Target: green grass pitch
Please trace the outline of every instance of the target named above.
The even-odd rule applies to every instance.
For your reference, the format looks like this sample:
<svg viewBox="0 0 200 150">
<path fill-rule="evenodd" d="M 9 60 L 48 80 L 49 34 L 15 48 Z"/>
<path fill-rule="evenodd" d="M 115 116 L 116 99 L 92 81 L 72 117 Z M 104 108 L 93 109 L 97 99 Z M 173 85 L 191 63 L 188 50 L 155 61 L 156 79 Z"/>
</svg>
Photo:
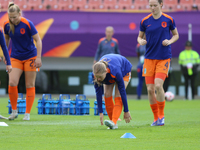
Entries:
<svg viewBox="0 0 200 150">
<path fill-rule="evenodd" d="M 99 116 L 94 116 L 94 111 L 90 108 L 90 115 L 86 116 L 56 115 L 38 115 L 36 106 L 38 98 L 36 98 L 32 109 L 30 121 L 22 121 L 24 115 L 19 115 L 18 119 L 12 121 L 4 120 L 0 120 L 0 122 L 5 122 L 10 126 L 6 127 L 0 127 L 0 150 L 78 150 L 100 150 L 104 149 L 113 150 L 177 150 L 189 150 L 200 150 L 200 100 L 189 101 L 175 100 L 172 102 L 166 102 L 165 113 L 165 125 L 153 127 L 150 126 L 153 120 L 153 116 L 149 104 L 148 100 L 142 100 L 138 101 L 134 100 L 129 100 L 129 109 L 131 113 L 132 119 L 131 123 L 126 124 L 124 120 L 118 122 L 119 129 L 115 130 L 107 130 L 107 126 L 100 126 Z M 7 106 L 8 97 L 6 98 L 0 98 L 0 114 L 6 117 L 9 117 Z M 125 133 L 131 133 L 137 138 L 135 139 L 119 138 Z M 94 101 L 92 98 L 89 105 L 93 106 Z M 108 115 L 103 118 L 108 120 Z M 121 119 L 123 119 L 121 114 Z"/>
</svg>

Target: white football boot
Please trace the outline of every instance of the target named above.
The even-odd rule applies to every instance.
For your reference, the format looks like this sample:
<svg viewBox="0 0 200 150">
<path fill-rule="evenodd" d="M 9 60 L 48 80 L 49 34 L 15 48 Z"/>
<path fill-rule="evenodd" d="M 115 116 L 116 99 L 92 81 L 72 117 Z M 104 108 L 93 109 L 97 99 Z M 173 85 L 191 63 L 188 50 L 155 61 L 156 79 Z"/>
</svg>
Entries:
<svg viewBox="0 0 200 150">
<path fill-rule="evenodd" d="M 0 114 L 0 119 L 7 119 L 9 118 L 4 117 L 1 115 Z"/>
<path fill-rule="evenodd" d="M 109 127 L 109 128 L 106 129 L 118 129 L 118 125 L 117 124 L 115 125 L 113 121 L 109 120 L 105 120 L 104 123 L 105 125 Z"/>
<path fill-rule="evenodd" d="M 26 121 L 30 120 L 30 114 L 29 113 L 25 113 L 23 120 L 27 120 Z"/>
<path fill-rule="evenodd" d="M 10 116 L 8 118 L 9 120 L 13 120 L 17 118 L 18 118 L 18 111 L 16 110 L 12 110 L 12 112 Z"/>
</svg>

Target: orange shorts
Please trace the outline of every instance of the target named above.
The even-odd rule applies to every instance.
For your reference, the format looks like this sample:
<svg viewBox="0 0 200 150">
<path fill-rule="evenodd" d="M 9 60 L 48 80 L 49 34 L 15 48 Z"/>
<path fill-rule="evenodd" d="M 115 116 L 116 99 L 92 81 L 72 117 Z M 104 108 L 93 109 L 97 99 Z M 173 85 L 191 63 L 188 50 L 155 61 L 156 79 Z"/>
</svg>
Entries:
<svg viewBox="0 0 200 150">
<path fill-rule="evenodd" d="M 124 81 L 129 82 L 131 78 L 131 72 L 130 72 L 126 74 L 123 78 Z"/>
<path fill-rule="evenodd" d="M 163 73 L 167 75 L 168 77 L 168 73 L 170 64 L 170 58 L 168 59 L 163 60 L 149 59 L 145 59 L 144 62 L 143 69 L 143 73 L 142 75 L 146 77 L 147 76 L 149 76 L 154 77 L 156 73 Z"/>
<path fill-rule="evenodd" d="M 24 71 L 39 71 L 39 68 L 36 68 L 34 65 L 35 60 L 37 56 L 31 58 L 30 59 L 24 60 L 23 61 L 13 58 L 11 58 L 11 62 L 12 68 L 16 68 L 20 69 Z"/>
</svg>

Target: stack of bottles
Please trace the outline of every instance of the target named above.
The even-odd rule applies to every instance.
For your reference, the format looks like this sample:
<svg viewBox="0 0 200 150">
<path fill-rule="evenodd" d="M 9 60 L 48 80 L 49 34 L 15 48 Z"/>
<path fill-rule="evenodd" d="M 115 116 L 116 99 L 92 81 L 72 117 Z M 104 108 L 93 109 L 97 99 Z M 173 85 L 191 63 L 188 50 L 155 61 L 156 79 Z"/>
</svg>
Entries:
<svg viewBox="0 0 200 150">
<path fill-rule="evenodd" d="M 90 105 L 90 101 L 86 99 L 86 96 L 81 94 L 77 94 L 75 100 L 71 100 L 69 94 L 60 94 L 59 99 L 56 100 L 52 99 L 51 94 L 43 94 L 42 99 L 39 99 L 38 102 L 38 107 L 37 105 L 38 110 L 38 114 L 50 114 L 67 115 L 89 115 Z"/>
<path fill-rule="evenodd" d="M 24 114 L 26 110 L 26 100 L 27 99 L 23 98 L 23 93 L 18 93 L 17 107 L 18 113 L 19 114 Z M 8 100 L 8 107 L 7 105 L 8 109 L 8 113 L 11 114 L 12 112 L 12 108 L 10 102 L 10 100 Z"/>
<path fill-rule="evenodd" d="M 94 115 L 99 115 L 98 109 L 98 105 L 97 100 L 95 100 L 94 105 Z M 107 112 L 105 106 L 105 101 L 102 101 L 103 114 L 106 115 L 107 115 Z"/>
</svg>

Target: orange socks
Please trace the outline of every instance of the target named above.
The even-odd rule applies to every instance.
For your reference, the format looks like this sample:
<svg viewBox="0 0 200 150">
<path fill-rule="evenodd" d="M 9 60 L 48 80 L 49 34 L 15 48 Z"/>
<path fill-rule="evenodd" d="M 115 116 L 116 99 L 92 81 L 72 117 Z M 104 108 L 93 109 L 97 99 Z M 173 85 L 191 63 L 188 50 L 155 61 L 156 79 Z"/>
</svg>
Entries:
<svg viewBox="0 0 200 150">
<path fill-rule="evenodd" d="M 26 88 L 26 113 L 30 113 L 32 107 L 35 97 L 35 87 L 31 87 L 33 88 Z"/>
<path fill-rule="evenodd" d="M 113 111 L 112 120 L 116 125 L 119 117 L 120 117 L 122 110 L 123 103 L 122 102 L 121 97 L 115 97 L 115 100 L 114 98 L 115 102 L 114 108 Z"/>
<path fill-rule="evenodd" d="M 110 120 L 112 120 L 112 117 L 114 105 L 113 101 L 112 96 L 110 97 L 106 97 L 108 98 L 104 97 L 105 99 L 105 104 L 107 113 Z"/>
<path fill-rule="evenodd" d="M 158 115 L 160 119 L 164 117 L 164 113 L 165 101 L 161 102 L 157 101 L 158 107 Z"/>
<path fill-rule="evenodd" d="M 158 104 L 157 103 L 155 104 L 150 104 L 150 106 L 152 110 L 154 117 L 154 121 L 158 120 Z"/>
<path fill-rule="evenodd" d="M 8 89 L 9 96 L 11 105 L 12 106 L 12 110 L 17 110 L 17 104 L 18 94 L 18 90 L 17 86 L 9 86 Z"/>
</svg>

